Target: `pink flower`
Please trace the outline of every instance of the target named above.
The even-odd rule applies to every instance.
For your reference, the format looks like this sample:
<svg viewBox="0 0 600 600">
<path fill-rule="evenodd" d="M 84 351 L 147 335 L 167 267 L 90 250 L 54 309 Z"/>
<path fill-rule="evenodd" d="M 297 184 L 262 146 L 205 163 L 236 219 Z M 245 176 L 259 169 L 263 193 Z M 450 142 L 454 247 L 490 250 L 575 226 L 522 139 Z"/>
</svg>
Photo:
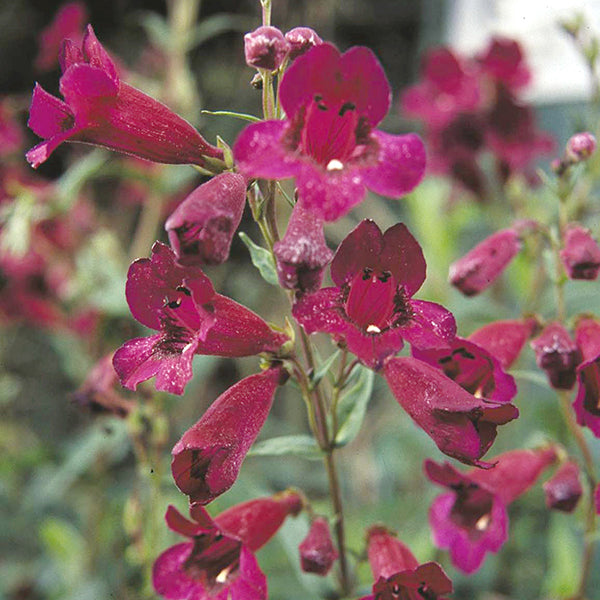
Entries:
<svg viewBox="0 0 600 600">
<path fill-rule="evenodd" d="M 35 67 L 40 71 L 47 71 L 51 70 L 58 65 L 58 57 L 61 46 L 64 39 L 68 38 L 80 44 L 83 37 L 84 25 L 87 19 L 87 11 L 85 6 L 82 2 L 74 1 L 61 5 L 52 22 L 39 34 L 39 49 L 38 54 L 35 60 Z"/>
<path fill-rule="evenodd" d="M 577 368 L 576 372 L 577 380 L 577 393 L 573 405 L 579 426 L 588 426 L 596 437 L 600 437 L 600 323 L 593 318 L 583 318 L 576 325 L 576 342 L 582 356 L 582 361 Z"/>
<path fill-rule="evenodd" d="M 360 600 L 393 600 L 398 597 L 404 600 L 443 600 L 442 595 L 451 593 L 453 588 L 452 583 L 438 563 L 432 562 L 425 563 L 420 565 L 407 546 L 400 541 L 396 536 L 383 527 L 376 526 L 369 529 L 367 536 L 367 551 L 374 581 L 372 594 Z"/>
<path fill-rule="evenodd" d="M 231 487 L 237 478 L 242 462 L 265 422 L 271 407 L 275 391 L 283 376 L 280 368 L 272 368 L 266 371 L 247 377 L 230 388 L 213 403 L 199 421 L 184 433 L 173 449 L 172 472 L 176 483 L 180 490 L 190 497 L 190 501 L 200 504 L 207 504 Z"/>
<path fill-rule="evenodd" d="M 576 462 L 572 460 L 568 460 L 560 466 L 556 473 L 547 481 L 543 485 L 546 501 L 548 508 L 569 513 L 573 512 L 583 494 L 583 490 L 580 479 L 580 471 Z"/>
<path fill-rule="evenodd" d="M 233 236 L 241 220 L 245 204 L 246 186 L 244 178 L 238 174 L 226 172 L 217 176 L 195 189 L 175 210 L 166 221 L 165 226 L 169 236 L 169 240 L 180 264 L 185 265 L 220 264 L 228 259 Z"/>
<path fill-rule="evenodd" d="M 9 155 L 21 151 L 23 142 L 23 133 L 20 125 L 12 111 L 8 102 L 3 99 L 0 103 L 0 157 L 4 158 Z"/>
<path fill-rule="evenodd" d="M 363 47 L 354 47 L 342 55 L 332 44 L 325 43 L 312 48 L 293 63 L 283 77 L 280 89 L 280 101 L 288 119 L 283 121 L 275 120 L 252 124 L 243 131 L 235 143 L 234 152 L 239 168 L 243 175 L 273 179 L 296 177 L 300 205 L 326 221 L 337 220 L 363 199 L 367 188 L 385 196 L 400 197 L 414 188 L 422 178 L 425 165 L 425 151 L 421 141 L 415 134 L 391 135 L 374 129 L 386 114 L 390 105 L 390 88 L 381 66 L 371 51 Z"/>
<path fill-rule="evenodd" d="M 301 567 L 304 572 L 325 576 L 328 574 L 338 557 L 338 553 L 333 544 L 329 527 L 326 519 L 322 517 L 317 517 L 312 523 L 309 532 L 299 546 L 299 550 L 301 562 Z"/>
<path fill-rule="evenodd" d="M 576 379 L 576 368 L 581 362 L 581 353 L 576 342 L 571 337 L 568 331 L 558 322 L 553 322 L 544 327 L 540 335 L 530 343 L 536 355 L 536 361 L 539 367 L 545 371 L 552 386 L 556 389 L 572 389 Z"/>
<path fill-rule="evenodd" d="M 68 141 L 89 143 L 157 162 L 176 164 L 205 164 L 204 156 L 222 158 L 222 151 L 206 142 L 195 128 L 164 105 L 120 80 L 113 62 L 97 39 L 89 25 L 80 50 L 69 40 L 64 41 L 61 54 L 62 76 L 60 80 L 60 90 L 65 102 L 49 94 L 37 84 L 33 93 L 28 125 L 34 132 L 45 140 L 27 152 L 27 160 L 35 169 L 44 162 L 61 143 Z"/>
<path fill-rule="evenodd" d="M 290 45 L 279 29 L 271 26 L 263 26 L 244 35 L 244 47 L 246 63 L 252 67 L 265 69 L 272 71 L 278 69 L 287 55 L 290 49 Z"/>
<path fill-rule="evenodd" d="M 234 506 L 219 515 L 213 520 L 203 508 L 197 505 L 190 508 L 193 521 L 184 518 L 172 505 L 167 509 L 166 520 L 170 529 L 190 539 L 167 549 L 155 561 L 153 569 L 153 584 L 156 591 L 168 600 L 267 600 L 266 578 L 258 566 L 254 553 L 271 539 L 281 526 L 288 515 L 296 515 L 301 509 L 301 501 L 298 495 L 292 492 L 284 492 L 269 498 L 260 498 Z"/>
<path fill-rule="evenodd" d="M 519 43 L 515 40 L 508 38 L 498 37 L 494 37 L 485 52 L 478 57 L 480 67 L 488 76 L 514 90 L 518 89 L 527 85 L 531 79 L 531 73 L 525 62 L 523 51 Z"/>
<path fill-rule="evenodd" d="M 566 147 L 566 157 L 572 164 L 581 162 L 588 159 L 596 150 L 597 144 L 595 136 L 589 132 L 582 132 L 574 135 L 568 140 Z"/>
<path fill-rule="evenodd" d="M 485 349 L 466 339 L 456 337 L 450 344 L 449 349 L 437 349 L 423 350 L 413 349 L 412 353 L 414 357 L 427 363 L 444 372 L 446 376 L 458 383 L 463 389 L 477 397 L 481 397 L 500 402 L 508 402 L 516 395 L 517 391 L 516 385 L 513 377 L 504 371 L 499 361 Z"/>
<path fill-rule="evenodd" d="M 283 288 L 296 290 L 300 292 L 314 292 L 320 288 L 325 268 L 332 258 L 333 253 L 328 247 L 325 240 L 323 229 L 323 223 L 297 204 L 294 209 L 290 218 L 286 232 L 282 240 L 276 242 L 273 249 L 276 260 L 277 273 L 280 284 Z"/>
<path fill-rule="evenodd" d="M 473 469 L 463 474 L 447 463 L 440 465 L 430 460 L 425 461 L 425 471 L 430 480 L 448 489 L 450 493 L 444 493 L 436 498 L 430 509 L 429 518 L 435 544 L 439 547 L 449 549 L 452 562 L 457 568 L 466 573 L 472 573 L 480 567 L 487 552 L 497 552 L 507 539 L 508 529 L 507 506 L 531 487 L 546 467 L 556 460 L 556 452 L 552 447 L 533 450 L 514 450 L 497 456 L 495 466 L 489 470 Z"/>
<path fill-rule="evenodd" d="M 305 53 L 314 46 L 321 45 L 323 41 L 314 30 L 308 27 L 297 27 L 292 29 L 285 34 L 285 38 L 290 47 L 288 58 L 292 60 Z"/>
<path fill-rule="evenodd" d="M 255 355 L 264 352 L 275 352 L 287 338 L 282 334 L 274 332 L 258 315 L 230 299 L 216 293 L 209 279 L 199 267 L 179 265 L 172 250 L 160 242 L 155 242 L 150 259 L 138 259 L 130 265 L 126 288 L 126 296 L 132 314 L 140 323 L 159 332 L 149 337 L 130 340 L 115 352 L 113 363 L 123 385 L 134 390 L 138 383 L 156 375 L 156 389 L 181 395 L 192 374 L 192 361 L 194 354 L 204 354 L 234 357 Z"/>
<path fill-rule="evenodd" d="M 460 259 L 456 261 L 450 266 L 449 275 L 450 283 L 456 287 L 467 296 L 475 295 L 483 291 L 498 278 L 521 248 L 520 236 L 517 227 L 499 230 L 481 242 Z"/>
<path fill-rule="evenodd" d="M 426 265 L 420 246 L 404 224 L 396 224 L 383 234 L 372 220 L 363 220 L 341 243 L 331 264 L 331 276 L 337 287 L 326 288 L 300 298 L 293 308 L 293 314 L 309 334 L 320 331 L 331 333 L 335 339 L 345 342 L 347 346 L 363 363 L 372 368 L 380 368 L 384 359 L 402 348 L 404 339 L 419 348 L 446 347 L 455 334 L 455 322 L 451 313 L 438 304 L 412 299 L 413 294 L 420 288 L 425 278 Z"/>
<path fill-rule="evenodd" d="M 419 427 L 429 435 L 443 453 L 465 463 L 486 469 L 493 465 L 480 460 L 489 449 L 495 440 L 497 426 L 505 424 L 518 417 L 518 410 L 514 405 L 473 396 L 438 370 L 426 363 L 410 357 L 388 359 L 384 366 L 383 374 L 395 398 Z"/>
<path fill-rule="evenodd" d="M 564 246 L 560 253 L 560 257 L 570 279 L 583 280 L 596 280 L 600 267 L 600 248 L 592 236 L 589 230 L 576 224 L 573 224 L 568 227 L 564 237 Z"/>
</svg>

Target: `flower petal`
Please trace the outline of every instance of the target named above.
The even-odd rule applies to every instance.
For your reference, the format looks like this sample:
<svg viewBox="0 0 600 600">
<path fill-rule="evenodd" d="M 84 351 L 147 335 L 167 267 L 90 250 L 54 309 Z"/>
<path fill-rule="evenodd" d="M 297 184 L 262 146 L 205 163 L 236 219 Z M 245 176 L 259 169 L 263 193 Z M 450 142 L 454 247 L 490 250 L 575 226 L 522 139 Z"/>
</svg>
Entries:
<svg viewBox="0 0 600 600">
<path fill-rule="evenodd" d="M 453 314 L 442 306 L 435 303 L 413 299 L 409 302 L 413 315 L 409 323 L 399 328 L 404 338 L 412 345 L 421 350 L 437 348 L 448 348 L 448 344 L 454 339 L 456 332 L 456 323 Z"/>
</svg>

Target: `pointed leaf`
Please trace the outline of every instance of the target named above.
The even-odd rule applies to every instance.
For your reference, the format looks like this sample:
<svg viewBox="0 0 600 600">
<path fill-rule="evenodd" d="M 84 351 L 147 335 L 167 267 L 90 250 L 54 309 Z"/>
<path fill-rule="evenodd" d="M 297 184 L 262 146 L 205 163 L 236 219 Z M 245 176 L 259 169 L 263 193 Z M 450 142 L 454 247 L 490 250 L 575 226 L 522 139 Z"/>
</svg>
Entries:
<svg viewBox="0 0 600 600">
<path fill-rule="evenodd" d="M 240 232 L 239 236 L 248 249 L 249 250 L 252 262 L 259 271 L 264 280 L 273 285 L 278 285 L 278 278 L 277 276 L 275 262 L 272 255 L 269 251 L 253 242 L 244 232 Z"/>
<path fill-rule="evenodd" d="M 356 367 L 355 375 L 351 380 L 351 385 L 342 396 L 338 405 L 338 430 L 335 442 L 337 447 L 344 446 L 355 438 L 358 433 L 363 422 L 367 407 L 373 388 L 374 372 L 364 366 L 360 365 Z"/>
<path fill-rule="evenodd" d="M 248 455 L 259 456 L 279 456 L 290 455 L 297 456 L 311 460 L 322 460 L 321 452 L 315 441 L 310 435 L 298 435 L 280 436 L 263 441 L 258 443 L 253 446 Z"/>
</svg>

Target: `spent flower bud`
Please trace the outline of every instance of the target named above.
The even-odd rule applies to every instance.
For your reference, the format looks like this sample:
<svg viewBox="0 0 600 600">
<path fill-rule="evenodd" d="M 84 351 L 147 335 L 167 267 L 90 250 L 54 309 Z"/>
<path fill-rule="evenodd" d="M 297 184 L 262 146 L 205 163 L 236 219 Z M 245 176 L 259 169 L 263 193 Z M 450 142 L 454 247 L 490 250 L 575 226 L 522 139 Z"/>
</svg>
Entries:
<svg viewBox="0 0 600 600">
<path fill-rule="evenodd" d="M 303 54 L 312 47 L 323 43 L 322 40 L 314 30 L 308 27 L 297 27 L 292 29 L 285 34 L 285 38 L 289 44 L 290 48 L 288 58 L 292 60 Z"/>
<path fill-rule="evenodd" d="M 271 26 L 262 26 L 244 36 L 244 49 L 246 62 L 250 67 L 267 69 L 271 71 L 277 70 L 290 50 L 290 46 L 280 30 Z"/>
<path fill-rule="evenodd" d="M 600 267 L 600 248 L 588 229 L 575 224 L 568 227 L 564 237 L 564 247 L 560 252 L 560 256 L 569 278 L 579 280 L 596 280 Z"/>
<path fill-rule="evenodd" d="M 580 472 L 578 464 L 571 460 L 564 463 L 551 478 L 543 484 L 544 491 L 548 508 L 568 513 L 573 512 L 582 495 L 583 491 L 580 479 Z"/>
<path fill-rule="evenodd" d="M 322 517 L 317 517 L 313 522 L 307 535 L 299 546 L 299 550 L 302 570 L 307 573 L 312 573 L 323 576 L 328 574 L 338 557 L 338 553 L 333 544 L 329 527 L 326 519 Z"/>
</svg>

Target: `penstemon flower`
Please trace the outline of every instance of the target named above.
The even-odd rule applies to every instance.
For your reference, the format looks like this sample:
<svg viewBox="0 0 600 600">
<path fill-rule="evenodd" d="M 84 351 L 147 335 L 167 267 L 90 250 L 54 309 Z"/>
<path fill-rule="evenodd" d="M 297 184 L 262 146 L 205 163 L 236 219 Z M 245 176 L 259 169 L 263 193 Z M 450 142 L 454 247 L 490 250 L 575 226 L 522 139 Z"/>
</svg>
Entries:
<svg viewBox="0 0 600 600">
<path fill-rule="evenodd" d="M 324 576 L 328 574 L 339 555 L 333 544 L 329 527 L 326 519 L 322 517 L 316 517 L 312 523 L 308 533 L 299 546 L 299 551 L 302 571 L 322 576 Z"/>
<path fill-rule="evenodd" d="M 600 437 L 600 323 L 594 318 L 582 318 L 577 325 L 575 334 L 577 346 L 582 356 L 582 361 L 576 368 L 577 386 L 577 391 L 573 406 L 578 424 L 589 427 L 596 437 Z"/>
<path fill-rule="evenodd" d="M 240 134 L 233 148 L 239 170 L 247 176 L 274 179 L 296 178 L 300 205 L 325 221 L 337 220 L 364 199 L 367 187 L 377 193 L 392 197 L 401 197 L 413 189 L 421 180 L 425 165 L 425 152 L 421 140 L 415 134 L 393 135 L 374 129 L 386 115 L 390 105 L 390 88 L 381 66 L 371 51 L 363 47 L 355 47 L 342 54 L 331 44 L 325 43 L 316 46 L 295 60 L 283 77 L 280 88 L 280 102 L 287 116 L 286 120 L 270 120 L 250 125 Z"/>
<path fill-rule="evenodd" d="M 27 152 L 26 158 L 34 168 L 45 162 L 59 145 L 67 141 L 93 144 L 160 163 L 205 165 L 205 157 L 222 158 L 222 151 L 206 142 L 193 126 L 159 102 L 120 80 L 115 65 L 96 37 L 89 24 L 80 49 L 69 40 L 63 42 L 61 57 L 62 76 L 60 80 L 60 90 L 65 102 L 47 93 L 38 83 L 34 89 L 28 125 L 34 132 L 45 140 Z"/>
<path fill-rule="evenodd" d="M 547 481 L 543 485 L 546 501 L 548 508 L 569 513 L 574 511 L 583 493 L 583 490 L 580 479 L 580 471 L 576 462 L 572 460 L 568 460 L 560 466 L 556 473 Z"/>
</svg>

